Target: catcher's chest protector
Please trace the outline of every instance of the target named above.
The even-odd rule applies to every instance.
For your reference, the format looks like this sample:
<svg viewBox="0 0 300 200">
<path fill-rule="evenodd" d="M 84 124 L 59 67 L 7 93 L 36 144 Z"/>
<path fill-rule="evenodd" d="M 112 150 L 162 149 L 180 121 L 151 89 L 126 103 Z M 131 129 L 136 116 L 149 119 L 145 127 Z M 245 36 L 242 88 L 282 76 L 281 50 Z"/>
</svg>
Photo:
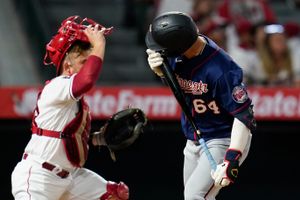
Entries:
<svg viewBox="0 0 300 200">
<path fill-rule="evenodd" d="M 82 167 L 87 159 L 88 149 L 88 144 L 89 136 L 91 125 L 91 119 L 88 105 L 86 103 L 82 98 L 79 104 L 80 106 L 79 111 L 74 119 L 70 123 L 66 125 L 62 132 L 47 130 L 37 127 L 35 120 L 36 114 L 33 118 L 32 123 L 32 133 L 34 134 L 62 139 L 67 157 L 70 162 L 71 162 L 73 166 L 78 167 Z M 38 108 L 36 107 L 35 111 L 38 115 Z"/>
<path fill-rule="evenodd" d="M 84 99 L 80 100 L 80 111 L 74 119 L 66 126 L 62 132 L 63 134 L 63 141 L 67 156 L 69 160 L 74 166 L 78 167 L 82 167 L 86 161 L 88 153 L 88 145 L 89 135 L 91 127 L 91 119 L 90 115 L 89 108 Z"/>
</svg>

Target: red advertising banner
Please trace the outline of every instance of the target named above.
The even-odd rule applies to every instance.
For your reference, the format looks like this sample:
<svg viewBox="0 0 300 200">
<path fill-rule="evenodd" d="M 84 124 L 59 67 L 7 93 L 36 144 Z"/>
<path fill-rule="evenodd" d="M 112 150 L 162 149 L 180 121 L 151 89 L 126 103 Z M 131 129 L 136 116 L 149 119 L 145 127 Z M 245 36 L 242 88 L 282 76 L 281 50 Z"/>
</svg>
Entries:
<svg viewBox="0 0 300 200">
<path fill-rule="evenodd" d="M 254 106 L 254 112 L 257 119 L 264 120 L 300 120 L 300 88 L 249 88 L 249 95 L 252 99 Z"/>
<path fill-rule="evenodd" d="M 129 106 L 134 107 L 138 107 L 144 110 L 149 119 L 160 120 L 178 120 L 180 117 L 180 108 L 170 89 L 166 87 L 97 87 L 89 92 L 86 96 L 86 100 L 90 106 L 93 119 L 105 119 L 109 117 L 114 113 Z M 255 114 L 258 120 L 300 120 L 300 88 L 258 88 L 254 87 L 249 89 L 249 95 L 253 101 Z M 1 100 L 0 107 L 0 119 L 15 119 L 30 118 L 36 102 L 37 95 L 39 91 L 39 87 L 9 87 L 5 88 L 0 88 L 0 96 Z"/>
</svg>

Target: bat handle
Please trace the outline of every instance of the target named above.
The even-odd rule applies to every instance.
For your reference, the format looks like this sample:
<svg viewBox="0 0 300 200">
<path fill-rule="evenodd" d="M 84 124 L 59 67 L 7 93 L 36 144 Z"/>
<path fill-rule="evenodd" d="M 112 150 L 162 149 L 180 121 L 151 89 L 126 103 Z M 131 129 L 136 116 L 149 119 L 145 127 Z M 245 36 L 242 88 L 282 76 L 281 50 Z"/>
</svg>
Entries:
<svg viewBox="0 0 300 200">
<path fill-rule="evenodd" d="M 216 162 L 212 156 L 204 139 L 202 137 L 201 139 L 200 137 L 199 142 L 203 149 L 206 155 L 212 170 L 215 171 L 217 166 Z"/>
</svg>

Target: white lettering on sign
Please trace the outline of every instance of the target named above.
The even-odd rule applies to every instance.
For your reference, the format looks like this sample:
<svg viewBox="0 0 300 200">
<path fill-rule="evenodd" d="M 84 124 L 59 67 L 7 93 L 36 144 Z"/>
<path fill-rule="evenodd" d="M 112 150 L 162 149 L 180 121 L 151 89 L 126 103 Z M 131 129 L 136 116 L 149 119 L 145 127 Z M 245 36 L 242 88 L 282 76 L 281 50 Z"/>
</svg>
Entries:
<svg viewBox="0 0 300 200">
<path fill-rule="evenodd" d="M 175 116 L 177 112 L 178 106 L 176 99 L 171 95 L 159 95 L 155 94 L 147 95 L 141 95 L 137 94 L 132 90 L 120 90 L 118 94 L 114 96 L 112 95 L 103 95 L 101 91 L 97 91 L 91 95 L 86 95 L 86 99 L 90 107 L 92 115 L 104 115 L 109 116 L 116 112 L 128 107 L 136 107 L 140 108 L 147 114 L 154 116 Z"/>
<path fill-rule="evenodd" d="M 260 117 L 295 117 L 300 116 L 300 96 L 297 97 L 292 95 L 284 95 L 284 93 L 280 91 L 276 92 L 275 94 L 269 95 L 265 94 L 263 95 L 258 92 L 254 92 L 250 94 L 254 105 L 254 109 L 255 115 L 256 115 Z"/>
<path fill-rule="evenodd" d="M 36 105 L 36 101 L 38 93 L 38 90 L 36 89 L 27 89 L 29 90 L 25 90 L 20 96 L 17 94 L 13 94 L 12 97 L 13 105 L 15 113 L 16 113 L 21 116 L 24 116 L 31 115 Z"/>
</svg>

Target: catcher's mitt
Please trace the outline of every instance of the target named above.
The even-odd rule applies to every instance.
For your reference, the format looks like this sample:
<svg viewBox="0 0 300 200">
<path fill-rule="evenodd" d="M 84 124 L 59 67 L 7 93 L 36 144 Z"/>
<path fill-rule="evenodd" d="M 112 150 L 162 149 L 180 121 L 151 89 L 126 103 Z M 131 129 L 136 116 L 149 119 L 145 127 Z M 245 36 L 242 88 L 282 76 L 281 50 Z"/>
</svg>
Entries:
<svg viewBox="0 0 300 200">
<path fill-rule="evenodd" d="M 127 108 L 116 113 L 112 115 L 110 119 L 105 123 L 103 127 L 100 128 L 99 132 L 92 133 L 92 141 L 95 146 L 100 146 L 102 145 L 107 146 L 110 151 L 112 159 L 115 161 L 115 157 L 114 152 L 125 148 L 129 146 L 134 143 L 139 136 L 143 129 L 147 123 L 147 119 L 146 116 L 142 110 L 138 108 Z"/>
</svg>

